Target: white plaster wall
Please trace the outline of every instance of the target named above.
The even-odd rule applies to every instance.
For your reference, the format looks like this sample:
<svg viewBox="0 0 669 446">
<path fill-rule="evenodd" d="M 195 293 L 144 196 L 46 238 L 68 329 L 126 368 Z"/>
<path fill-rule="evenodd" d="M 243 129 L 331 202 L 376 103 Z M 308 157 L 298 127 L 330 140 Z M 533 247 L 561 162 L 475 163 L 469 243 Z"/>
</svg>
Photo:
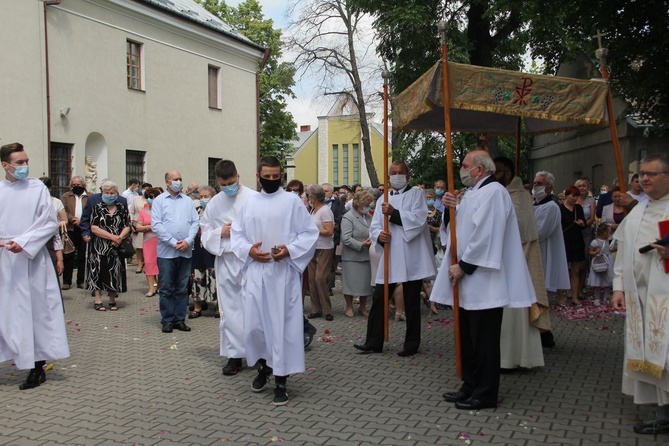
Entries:
<svg viewBox="0 0 669 446">
<path fill-rule="evenodd" d="M 108 147 L 107 172 L 99 171 L 99 178 L 109 177 L 121 184 L 125 183 L 125 150 L 146 151 L 146 180 L 162 186 L 164 172 L 177 167 L 187 182 L 207 183 L 208 157 L 233 159 L 247 184 L 253 181 L 256 164 L 256 101 L 255 74 L 261 50 L 240 44 L 217 33 L 130 0 L 63 0 L 62 5 L 49 7 L 48 20 L 52 125 L 52 141 L 74 144 L 73 174 L 84 174 L 85 141 L 94 131 L 103 135 Z M 22 106 L 21 114 L 31 119 L 13 139 L 32 133 L 44 107 L 39 100 L 46 95 L 39 88 L 41 64 L 39 37 L 40 25 L 34 10 L 41 2 L 34 0 L 10 0 L 13 4 L 9 11 L 17 14 L 10 22 L 25 22 L 34 26 L 21 34 L 26 39 L 16 40 L 18 46 L 26 46 L 23 41 L 27 40 L 29 53 L 25 55 L 25 49 L 9 49 L 28 68 L 20 70 L 29 79 L 13 79 L 13 90 L 29 90 L 30 105 Z M 126 84 L 126 38 L 142 42 L 144 47 L 145 91 L 129 90 Z M 221 67 L 223 109 L 215 110 L 208 107 L 208 68 L 209 64 Z M 58 112 L 62 106 L 71 107 L 67 117 L 61 117 Z M 8 84 L 6 72 L 0 81 Z M 7 51 L 3 39 L 2 52 Z M 19 30 L 25 23 L 18 23 Z"/>
<path fill-rule="evenodd" d="M 48 166 L 47 133 L 45 107 L 46 101 L 44 67 L 44 46 L 42 3 L 36 0 L 2 0 L 0 18 L 0 59 L 2 66 L 2 75 L 0 75 L 0 103 L 3 109 L 0 115 L 0 145 L 16 142 L 23 144 L 30 159 L 31 176 L 38 177 L 46 173 Z"/>
</svg>

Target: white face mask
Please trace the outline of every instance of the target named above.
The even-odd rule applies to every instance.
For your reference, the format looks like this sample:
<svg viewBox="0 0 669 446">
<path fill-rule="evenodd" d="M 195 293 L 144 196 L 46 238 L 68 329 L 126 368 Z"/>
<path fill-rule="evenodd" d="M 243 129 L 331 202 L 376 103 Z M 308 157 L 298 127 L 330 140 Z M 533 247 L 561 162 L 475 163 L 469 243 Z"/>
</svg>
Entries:
<svg viewBox="0 0 669 446">
<path fill-rule="evenodd" d="M 397 190 L 401 190 L 402 189 L 406 186 L 407 182 L 407 176 L 403 174 L 400 174 L 396 175 L 390 175 L 389 179 L 390 185 L 393 189 Z"/>
<path fill-rule="evenodd" d="M 370 207 L 363 207 L 361 210 L 361 214 L 363 215 L 367 215 L 370 211 Z"/>
<path fill-rule="evenodd" d="M 601 189 L 600 192 L 600 194 L 606 194 L 609 192 L 605 189 Z"/>
<path fill-rule="evenodd" d="M 532 194 L 535 199 L 537 202 L 541 202 L 547 195 L 544 185 L 540 187 L 534 187 L 532 190 Z"/>
<path fill-rule="evenodd" d="M 476 166 L 471 169 L 467 170 L 468 169 L 462 168 L 460 170 L 460 178 L 462 183 L 467 187 L 471 187 L 475 185 L 477 180 L 476 179 L 476 178 L 471 177 L 471 172 L 479 166 Z"/>
</svg>

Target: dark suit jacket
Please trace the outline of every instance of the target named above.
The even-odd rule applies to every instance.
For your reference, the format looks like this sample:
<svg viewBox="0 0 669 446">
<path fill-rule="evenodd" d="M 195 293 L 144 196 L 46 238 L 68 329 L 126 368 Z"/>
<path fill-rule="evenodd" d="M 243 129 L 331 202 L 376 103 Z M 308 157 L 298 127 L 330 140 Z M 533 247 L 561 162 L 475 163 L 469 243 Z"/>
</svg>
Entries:
<svg viewBox="0 0 669 446">
<path fill-rule="evenodd" d="M 601 219 L 603 207 L 612 203 L 613 203 L 612 196 L 612 194 L 613 193 L 609 192 L 605 194 L 600 194 L 597 201 L 596 216 Z"/>
<path fill-rule="evenodd" d="M 75 217 L 76 201 L 76 197 L 72 191 L 68 191 L 62 195 L 61 200 L 64 206 L 65 210 L 67 214 L 68 222 L 67 229 L 71 232 L 74 228 L 73 221 Z M 83 215 L 83 210 L 87 204 L 88 195 L 84 195 L 82 198 L 82 217 Z"/>
<path fill-rule="evenodd" d="M 85 206 L 82 211 L 82 215 L 80 221 L 80 226 L 82 237 L 91 235 L 90 230 L 90 219 L 92 211 L 94 206 L 102 202 L 102 194 L 100 193 L 88 195 L 88 199 Z M 117 202 L 123 205 L 128 209 L 127 200 L 123 197 L 120 194 L 117 199 Z"/>
<path fill-rule="evenodd" d="M 341 229 L 341 223 L 343 216 L 346 212 L 345 205 L 337 198 L 333 196 L 333 201 L 329 205 L 334 217 L 334 245 L 336 246 L 340 243 Z"/>
</svg>

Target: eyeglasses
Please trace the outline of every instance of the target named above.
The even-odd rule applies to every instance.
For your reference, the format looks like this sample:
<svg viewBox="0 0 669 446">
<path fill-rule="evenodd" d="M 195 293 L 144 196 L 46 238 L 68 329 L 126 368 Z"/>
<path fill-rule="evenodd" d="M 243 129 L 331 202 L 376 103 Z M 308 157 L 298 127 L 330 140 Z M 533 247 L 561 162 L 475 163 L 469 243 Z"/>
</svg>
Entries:
<svg viewBox="0 0 669 446">
<path fill-rule="evenodd" d="M 652 179 L 659 175 L 664 174 L 669 174 L 669 171 L 652 172 L 650 171 L 640 171 L 638 172 L 639 178 L 646 176 Z"/>
</svg>

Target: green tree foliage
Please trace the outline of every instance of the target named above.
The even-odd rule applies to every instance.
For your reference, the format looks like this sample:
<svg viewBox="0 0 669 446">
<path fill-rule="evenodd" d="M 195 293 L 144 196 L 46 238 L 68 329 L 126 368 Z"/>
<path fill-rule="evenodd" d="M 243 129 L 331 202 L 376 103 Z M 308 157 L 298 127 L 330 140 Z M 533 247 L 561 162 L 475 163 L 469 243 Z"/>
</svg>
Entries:
<svg viewBox="0 0 669 446">
<path fill-rule="evenodd" d="M 587 2 L 574 2 L 566 0 L 557 0 L 549 2 L 527 2 L 526 17 L 531 23 L 528 42 L 533 55 L 545 59 L 548 73 L 554 73 L 560 63 L 568 60 L 580 51 L 593 58 L 598 42 L 592 37 L 599 31 L 606 33 L 602 45 L 608 48 L 607 65 L 609 69 L 613 94 L 626 99 L 630 105 L 629 112 L 638 114 L 653 121 L 657 129 L 666 129 L 669 124 L 669 87 L 667 79 L 669 40 L 669 9 L 666 0 L 595 0 Z"/>
<path fill-rule="evenodd" d="M 603 43 L 609 50 L 607 64 L 610 69 L 613 92 L 629 101 L 631 110 L 654 122 L 657 128 L 666 127 L 669 122 L 669 90 L 666 79 L 667 51 L 669 44 L 669 10 L 665 0 L 634 1 L 630 0 L 595 0 L 591 2 L 520 0 L 351 0 L 357 8 L 374 16 L 374 26 L 380 42 L 377 52 L 390 64 L 393 94 L 401 92 L 442 57 L 437 24 L 444 19 L 448 24 L 449 60 L 499 68 L 516 70 L 521 67 L 522 56 L 529 51 L 532 57 L 544 59 L 544 74 L 554 74 L 558 66 L 582 52 L 593 58 L 597 43 L 592 37 L 599 30 L 608 34 Z M 431 176 L 424 163 L 431 157 L 439 164 L 443 146 L 439 148 L 438 137 L 394 135 L 393 157 L 407 159 L 413 172 Z M 515 158 L 515 140 L 511 138 L 489 139 L 491 153 Z M 528 176 L 526 150 L 532 142 L 524 136 L 521 146 L 521 175 Z M 459 149 L 455 146 L 464 140 L 471 149 L 476 145 L 476 138 L 455 134 L 453 138 L 455 154 Z M 416 151 L 425 150 L 425 155 Z"/>
<path fill-rule="evenodd" d="M 286 98 L 295 96 L 292 89 L 294 85 L 295 67 L 290 63 L 280 61 L 282 53 L 281 29 L 274 29 L 273 20 L 265 18 L 261 6 L 257 0 L 247 0 L 235 7 L 228 6 L 224 0 L 197 0 L 209 11 L 240 31 L 245 36 L 257 44 L 270 49 L 271 53 L 260 77 L 259 87 L 260 109 L 260 146 L 261 156 L 272 155 L 281 157 L 281 148 L 290 148 L 284 142 L 296 139 L 296 125 L 291 114 L 287 110 Z"/>
</svg>

